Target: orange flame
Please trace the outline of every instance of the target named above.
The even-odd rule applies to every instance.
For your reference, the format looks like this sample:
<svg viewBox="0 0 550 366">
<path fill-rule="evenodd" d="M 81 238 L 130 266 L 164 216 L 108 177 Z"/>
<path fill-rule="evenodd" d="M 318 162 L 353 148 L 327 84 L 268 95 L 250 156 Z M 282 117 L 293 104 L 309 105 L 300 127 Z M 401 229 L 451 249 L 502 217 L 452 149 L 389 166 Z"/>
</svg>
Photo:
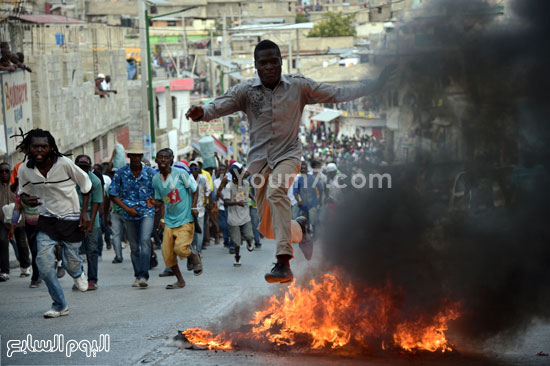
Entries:
<svg viewBox="0 0 550 366">
<path fill-rule="evenodd" d="M 412 322 L 406 322 L 398 325 L 393 336 L 394 342 L 403 349 L 408 351 L 412 351 L 416 349 L 434 352 L 440 350 L 443 352 L 452 350 L 447 341 L 444 332 L 448 329 L 447 324 L 449 320 L 454 320 L 458 318 L 458 312 L 452 308 L 447 310 L 446 314 L 440 313 L 435 317 L 432 325 L 427 326 L 420 321 Z"/>
<path fill-rule="evenodd" d="M 399 310 L 398 293 L 389 287 L 378 289 L 355 286 L 334 274 L 324 274 L 319 281 L 311 280 L 308 286 L 302 287 L 292 283 L 282 297 L 272 296 L 262 310 L 256 312 L 249 323 L 250 328 L 249 332 L 214 335 L 209 331 L 198 328 L 189 329 L 183 333 L 191 343 L 211 349 L 231 349 L 241 341 L 253 341 L 278 347 L 300 346 L 315 350 L 351 348 L 365 350 L 373 345 L 373 339 L 383 350 L 396 348 L 411 352 L 422 350 L 433 352 L 439 351 L 443 352 L 452 350 L 445 336 L 448 321 L 456 319 L 459 315 L 456 309 L 458 305 L 454 304 L 433 317 L 422 316 L 416 320 L 406 319 Z"/>
<path fill-rule="evenodd" d="M 189 342 L 200 347 L 204 347 L 209 349 L 226 350 L 232 349 L 231 342 L 223 339 L 223 335 L 218 335 L 214 336 L 211 331 L 205 330 L 197 327 L 186 330 L 182 332 L 189 341 Z"/>
</svg>

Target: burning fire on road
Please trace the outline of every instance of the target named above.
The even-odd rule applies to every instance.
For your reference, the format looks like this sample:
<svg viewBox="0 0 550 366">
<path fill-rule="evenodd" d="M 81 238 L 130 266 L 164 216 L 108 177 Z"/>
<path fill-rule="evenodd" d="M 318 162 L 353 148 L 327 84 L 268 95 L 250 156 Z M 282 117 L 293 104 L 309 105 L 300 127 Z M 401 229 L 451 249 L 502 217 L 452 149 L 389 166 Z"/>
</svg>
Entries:
<svg viewBox="0 0 550 366">
<path fill-rule="evenodd" d="M 389 135 L 389 151 L 402 151 L 406 163 L 364 167 L 364 172 L 377 171 L 392 173 L 392 189 L 348 191 L 331 215 L 322 237 L 323 265 L 341 270 L 325 271 L 306 285 L 292 284 L 282 293 L 270 298 L 238 328 L 228 327 L 217 333 L 197 328 L 184 330 L 176 337 L 193 348 L 219 350 L 238 349 L 313 352 L 347 355 L 402 354 L 449 354 L 456 350 L 448 337 L 450 327 L 463 352 L 469 345 L 484 352 L 486 344 L 515 342 L 537 320 L 550 321 L 549 291 L 550 287 L 550 227 L 547 219 L 550 215 L 550 128 L 546 86 L 550 83 L 548 41 L 550 1 L 544 0 L 489 1 L 481 0 L 431 0 L 429 8 L 417 9 L 408 22 L 391 30 L 397 43 L 378 53 L 377 58 L 399 63 L 400 76 L 380 99 L 401 110 L 394 120 L 399 126 L 407 120 L 407 130 Z M 453 168 L 464 172 L 463 195 L 469 201 L 462 208 L 448 207 L 454 185 L 444 183 L 450 177 L 454 181 Z M 499 186 L 506 197 L 504 206 L 497 202 L 494 186 Z M 408 155 L 413 149 L 416 155 L 409 159 Z M 498 9 L 506 3 L 501 14 Z"/>
<path fill-rule="evenodd" d="M 415 352 L 419 351 L 440 352 L 448 352 L 454 350 L 445 335 L 449 322 L 460 317 L 459 303 L 444 301 L 440 310 L 434 314 L 417 313 L 412 317 L 403 313 L 404 294 L 388 285 L 383 288 L 372 288 L 356 285 L 347 280 L 339 271 L 322 275 L 318 280 L 311 280 L 307 286 L 299 286 L 294 283 L 280 296 L 273 295 L 260 310 L 256 311 L 246 327 L 237 332 L 214 334 L 210 331 L 199 328 L 193 328 L 183 331 L 176 338 L 198 348 L 214 350 L 246 349 L 305 350 L 321 351 L 326 350 L 340 351 L 348 355 L 388 351 Z"/>
</svg>

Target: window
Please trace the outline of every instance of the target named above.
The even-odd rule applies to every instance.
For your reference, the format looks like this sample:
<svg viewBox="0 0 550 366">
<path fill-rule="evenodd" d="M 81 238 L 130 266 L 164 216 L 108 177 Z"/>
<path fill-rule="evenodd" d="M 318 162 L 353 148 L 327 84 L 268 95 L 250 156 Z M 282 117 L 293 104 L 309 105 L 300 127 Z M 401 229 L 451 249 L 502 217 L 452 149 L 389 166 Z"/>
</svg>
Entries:
<svg viewBox="0 0 550 366">
<path fill-rule="evenodd" d="M 167 26 L 172 27 L 173 27 L 177 26 L 177 22 L 175 21 L 167 21 Z"/>
<path fill-rule="evenodd" d="M 108 136 L 106 135 L 105 134 L 102 138 L 102 144 L 103 158 L 105 158 L 109 157 L 108 139 Z"/>
<path fill-rule="evenodd" d="M 378 14 L 381 14 L 382 12 L 382 7 L 378 7 L 377 10 L 378 10 Z"/>
<path fill-rule="evenodd" d="M 175 96 L 171 96 L 172 108 L 172 119 L 176 119 L 177 117 L 177 98 Z"/>
<path fill-rule="evenodd" d="M 100 152 L 100 139 L 96 139 L 94 140 L 93 141 L 93 149 L 94 155 L 95 155 Z"/>
</svg>

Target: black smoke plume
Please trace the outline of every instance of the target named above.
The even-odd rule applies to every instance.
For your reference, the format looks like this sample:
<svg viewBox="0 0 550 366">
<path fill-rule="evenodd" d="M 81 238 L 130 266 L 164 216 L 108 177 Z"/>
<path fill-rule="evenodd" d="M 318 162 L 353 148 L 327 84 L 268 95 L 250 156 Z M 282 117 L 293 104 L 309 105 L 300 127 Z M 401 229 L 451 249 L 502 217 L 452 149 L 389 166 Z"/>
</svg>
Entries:
<svg viewBox="0 0 550 366">
<path fill-rule="evenodd" d="M 550 105 L 547 91 L 550 84 L 550 62 L 548 42 L 550 38 L 550 0 L 521 0 L 506 2 L 504 14 L 494 14 L 494 4 L 479 0 L 432 0 L 422 9 L 414 10 L 412 16 L 394 30 L 395 38 L 388 40 L 387 48 L 376 52 L 379 62 L 399 64 L 398 75 L 389 87 L 398 90 L 408 85 L 413 92 L 410 99 L 415 118 L 413 133 L 417 141 L 434 143 L 438 120 L 449 120 L 459 131 L 457 146 L 461 153 L 425 149 L 426 143 L 413 145 L 414 159 L 407 164 L 375 168 L 392 175 L 392 189 L 351 189 L 334 215 L 329 216 L 323 251 L 329 263 L 344 269 L 356 279 L 374 285 L 382 286 L 389 281 L 406 295 L 403 307 L 412 319 L 419 313 L 436 311 L 447 301 L 461 301 L 461 317 L 450 325 L 468 340 L 482 341 L 494 336 L 515 337 L 527 328 L 533 319 L 550 320 L 550 188 L 548 176 L 550 160 Z M 450 201 L 454 178 L 463 171 L 461 204 L 451 210 Z"/>
</svg>

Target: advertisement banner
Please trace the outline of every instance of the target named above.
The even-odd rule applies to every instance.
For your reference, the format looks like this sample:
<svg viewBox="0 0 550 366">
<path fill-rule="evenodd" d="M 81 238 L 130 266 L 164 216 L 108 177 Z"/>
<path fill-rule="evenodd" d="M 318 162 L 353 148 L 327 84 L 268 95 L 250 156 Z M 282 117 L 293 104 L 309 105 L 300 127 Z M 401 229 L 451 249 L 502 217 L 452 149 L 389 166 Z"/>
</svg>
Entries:
<svg viewBox="0 0 550 366">
<path fill-rule="evenodd" d="M 224 122 L 222 118 L 217 118 L 219 119 L 214 119 L 209 122 L 198 122 L 199 126 L 199 136 L 208 136 L 212 135 L 221 136 L 224 132 Z"/>
<path fill-rule="evenodd" d="M 0 142 L 0 148 L 4 154 L 10 155 L 14 153 L 17 145 L 21 142 L 21 138 L 11 138 L 9 137 L 19 132 L 19 128 L 26 132 L 33 129 L 30 73 L 21 70 L 9 73 L 0 73 L 2 98 L 3 126 L 4 138 Z"/>
</svg>

